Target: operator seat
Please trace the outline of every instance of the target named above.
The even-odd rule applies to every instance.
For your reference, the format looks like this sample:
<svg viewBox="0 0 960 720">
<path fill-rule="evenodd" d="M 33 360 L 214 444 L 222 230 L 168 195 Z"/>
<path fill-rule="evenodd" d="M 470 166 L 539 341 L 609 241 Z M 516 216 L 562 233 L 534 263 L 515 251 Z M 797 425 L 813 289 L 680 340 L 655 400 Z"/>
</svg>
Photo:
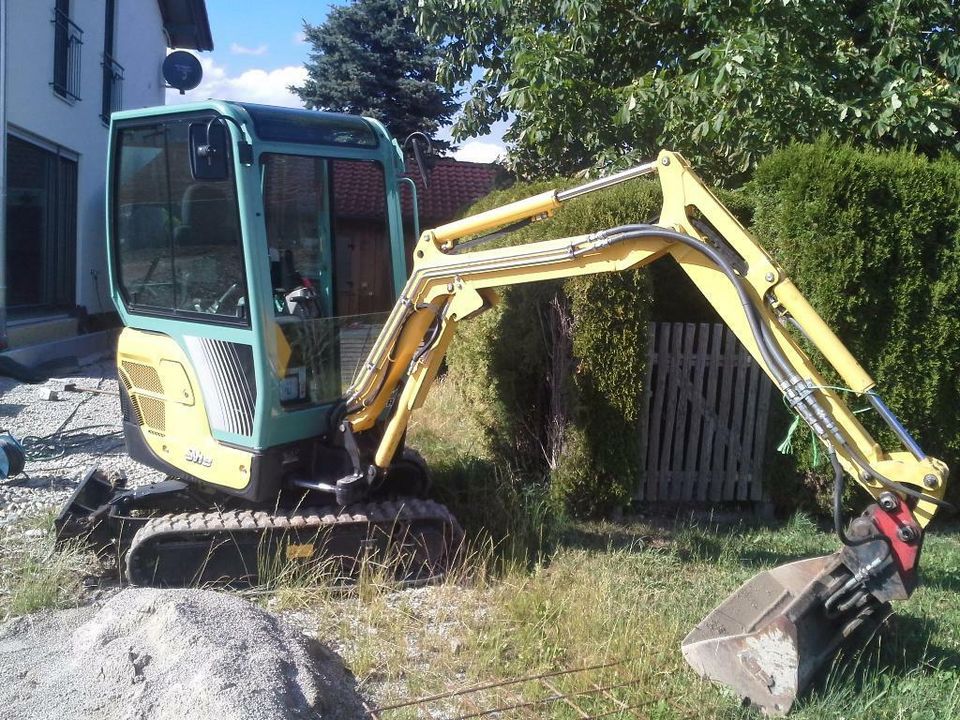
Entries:
<svg viewBox="0 0 960 720">
<path fill-rule="evenodd" d="M 244 286 L 244 271 L 236 202 L 224 189 L 211 183 L 196 183 L 189 186 L 184 193 L 181 204 L 181 225 L 177 230 L 175 240 L 175 259 L 179 288 L 178 305 L 183 308 L 218 313 L 218 300 L 235 285 Z M 245 290 L 232 292 L 237 298 L 245 295 Z"/>
<path fill-rule="evenodd" d="M 184 194 L 181 204 L 181 218 L 182 224 L 177 233 L 177 245 L 181 247 L 204 245 L 236 245 L 238 240 L 237 211 L 235 204 L 229 200 L 223 189 L 209 183 L 199 183 L 188 186 Z"/>
</svg>

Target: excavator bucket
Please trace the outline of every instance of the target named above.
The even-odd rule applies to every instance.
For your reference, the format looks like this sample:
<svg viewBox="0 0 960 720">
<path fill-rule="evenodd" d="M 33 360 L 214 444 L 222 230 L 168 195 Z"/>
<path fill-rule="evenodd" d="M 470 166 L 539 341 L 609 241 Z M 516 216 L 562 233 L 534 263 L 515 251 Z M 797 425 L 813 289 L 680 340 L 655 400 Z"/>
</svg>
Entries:
<svg viewBox="0 0 960 720">
<path fill-rule="evenodd" d="M 788 712 L 797 696 L 846 639 L 869 619 L 883 618 L 885 605 L 864 591 L 854 591 L 851 575 L 839 553 L 792 562 L 754 576 L 707 616 L 682 642 L 682 652 L 688 663 L 703 677 L 727 686 L 769 715 L 782 715 Z"/>
</svg>

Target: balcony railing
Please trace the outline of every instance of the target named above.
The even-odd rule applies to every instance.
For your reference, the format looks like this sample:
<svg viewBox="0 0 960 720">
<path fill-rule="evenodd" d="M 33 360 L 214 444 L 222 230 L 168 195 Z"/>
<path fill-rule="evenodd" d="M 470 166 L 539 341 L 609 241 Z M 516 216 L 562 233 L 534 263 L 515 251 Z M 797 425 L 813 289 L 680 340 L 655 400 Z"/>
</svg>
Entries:
<svg viewBox="0 0 960 720">
<path fill-rule="evenodd" d="M 104 52 L 103 59 L 103 82 L 101 118 L 105 123 L 109 123 L 111 113 L 122 109 L 122 90 L 124 75 L 124 68 L 110 55 Z"/>
<path fill-rule="evenodd" d="M 55 8 L 53 22 L 55 29 L 54 74 L 52 85 L 54 92 L 64 98 L 74 102 L 80 100 L 81 61 L 81 52 L 83 31 L 65 13 Z"/>
</svg>

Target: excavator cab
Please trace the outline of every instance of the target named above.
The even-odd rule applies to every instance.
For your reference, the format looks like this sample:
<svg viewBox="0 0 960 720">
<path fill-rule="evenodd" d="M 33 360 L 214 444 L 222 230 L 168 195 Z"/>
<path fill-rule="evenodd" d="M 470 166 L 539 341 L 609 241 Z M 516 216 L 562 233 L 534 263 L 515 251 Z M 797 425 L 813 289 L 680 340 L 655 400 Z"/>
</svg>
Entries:
<svg viewBox="0 0 960 720">
<path fill-rule="evenodd" d="M 218 101 L 206 102 L 115 113 L 111 120 L 107 189 L 109 265 L 112 297 L 124 325 L 116 347 L 120 400 L 127 454 L 166 475 L 167 480 L 143 487 L 126 487 L 125 480 L 92 468 L 57 518 L 58 538 L 83 537 L 104 556 L 122 559 L 120 572 L 135 585 L 256 584 L 275 563 L 331 568 L 334 575 L 352 579 L 363 562 L 401 555 L 395 571 L 403 583 L 422 582 L 438 575 L 461 529 L 446 509 L 423 498 L 430 476 L 418 455 L 401 449 L 377 478 L 365 474 L 360 455 L 376 440 L 376 432 L 356 439 L 343 421 L 344 395 L 375 342 L 408 274 L 400 184 L 410 186 L 413 235 L 417 232 L 415 185 L 405 177 L 402 150 L 378 121 L 346 115 Z"/>
<path fill-rule="evenodd" d="M 349 453 L 332 451 L 319 463 L 316 439 L 329 431 L 336 406 L 371 347 L 408 274 L 401 207 L 402 153 L 379 122 L 361 117 L 227 102 L 211 102 L 118 113 L 112 119 L 108 200 L 112 296 L 124 323 L 118 354 L 127 443 L 135 460 L 198 484 L 253 500 L 276 496 L 282 480 L 318 481 L 315 465 L 333 469 L 331 477 L 348 473 Z"/>
</svg>

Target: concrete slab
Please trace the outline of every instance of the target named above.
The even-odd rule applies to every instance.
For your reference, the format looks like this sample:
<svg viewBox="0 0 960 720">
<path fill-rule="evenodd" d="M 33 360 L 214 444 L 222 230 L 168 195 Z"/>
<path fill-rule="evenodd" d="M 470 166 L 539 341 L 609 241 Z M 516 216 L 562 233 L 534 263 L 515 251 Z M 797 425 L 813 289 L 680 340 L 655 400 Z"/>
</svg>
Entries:
<svg viewBox="0 0 960 720">
<path fill-rule="evenodd" d="M 0 356 L 8 358 L 28 368 L 34 368 L 43 365 L 73 358 L 78 366 L 89 364 L 110 356 L 115 352 L 119 329 L 113 329 L 55 340 L 21 347 L 3 352 Z"/>
</svg>

